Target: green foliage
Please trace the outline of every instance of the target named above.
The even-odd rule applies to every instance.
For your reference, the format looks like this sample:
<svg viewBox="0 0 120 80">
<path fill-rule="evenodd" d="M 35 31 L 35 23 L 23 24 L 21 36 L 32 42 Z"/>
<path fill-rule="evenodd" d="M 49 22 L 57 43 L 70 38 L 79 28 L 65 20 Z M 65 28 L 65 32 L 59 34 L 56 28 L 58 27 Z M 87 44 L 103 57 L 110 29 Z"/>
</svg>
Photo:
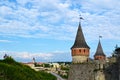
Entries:
<svg viewBox="0 0 120 80">
<path fill-rule="evenodd" d="M 48 73 L 42 71 L 38 72 L 37 72 L 29 67 L 25 65 L 21 64 L 17 62 L 13 59 L 10 57 L 9 57 L 5 59 L 0 61 L 0 80 L 56 80 L 56 77 Z"/>
<path fill-rule="evenodd" d="M 69 69 L 69 67 L 61 67 L 61 70 L 64 70 L 68 71 Z"/>
<path fill-rule="evenodd" d="M 44 64 L 40 64 L 34 63 L 35 67 L 44 67 Z"/>
<path fill-rule="evenodd" d="M 51 67 L 50 64 L 44 64 L 44 67 L 49 68 Z"/>
</svg>

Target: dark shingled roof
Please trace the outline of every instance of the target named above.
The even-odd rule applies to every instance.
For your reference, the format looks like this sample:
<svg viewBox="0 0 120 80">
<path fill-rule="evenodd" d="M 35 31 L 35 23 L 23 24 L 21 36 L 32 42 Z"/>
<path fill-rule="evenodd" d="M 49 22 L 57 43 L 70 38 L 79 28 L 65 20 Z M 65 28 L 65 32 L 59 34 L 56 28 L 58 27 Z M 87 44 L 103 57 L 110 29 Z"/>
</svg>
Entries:
<svg viewBox="0 0 120 80">
<path fill-rule="evenodd" d="M 84 37 L 81 26 L 80 22 L 79 24 L 77 32 L 76 37 L 74 44 L 71 48 L 71 49 L 74 48 L 89 48 L 90 50 L 90 48 L 87 44 Z"/>
<path fill-rule="evenodd" d="M 106 56 L 103 51 L 100 40 L 99 41 L 98 46 L 96 52 L 94 56 Z"/>
</svg>

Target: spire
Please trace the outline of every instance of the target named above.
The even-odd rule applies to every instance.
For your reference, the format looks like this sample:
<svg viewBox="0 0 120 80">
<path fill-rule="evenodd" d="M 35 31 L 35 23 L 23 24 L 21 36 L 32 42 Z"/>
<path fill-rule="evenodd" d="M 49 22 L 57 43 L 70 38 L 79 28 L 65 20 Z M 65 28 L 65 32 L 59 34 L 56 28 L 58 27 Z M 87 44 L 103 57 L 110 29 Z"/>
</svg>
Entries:
<svg viewBox="0 0 120 80">
<path fill-rule="evenodd" d="M 73 47 L 72 45 L 71 49 L 74 48 L 89 48 L 89 47 L 86 42 L 82 31 L 81 24 L 81 20 L 83 19 L 80 15 L 80 19 L 78 28 L 75 41 Z"/>
<path fill-rule="evenodd" d="M 99 41 L 96 52 L 94 56 L 105 56 L 105 55 L 102 48 L 100 40 L 101 37 L 102 39 L 102 36 L 99 36 Z"/>
</svg>

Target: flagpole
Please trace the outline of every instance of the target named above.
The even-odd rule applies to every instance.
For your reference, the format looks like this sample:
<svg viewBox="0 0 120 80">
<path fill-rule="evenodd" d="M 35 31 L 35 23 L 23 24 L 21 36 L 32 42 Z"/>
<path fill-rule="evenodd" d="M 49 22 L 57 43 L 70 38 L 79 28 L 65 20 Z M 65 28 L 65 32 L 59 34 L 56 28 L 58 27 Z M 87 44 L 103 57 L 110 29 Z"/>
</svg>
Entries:
<svg viewBox="0 0 120 80">
<path fill-rule="evenodd" d="M 99 36 L 99 41 L 102 37 L 103 36 Z"/>
<path fill-rule="evenodd" d="M 82 16 L 81 15 L 80 13 L 79 18 L 79 22 L 81 26 L 81 20 L 84 20 Z"/>
</svg>

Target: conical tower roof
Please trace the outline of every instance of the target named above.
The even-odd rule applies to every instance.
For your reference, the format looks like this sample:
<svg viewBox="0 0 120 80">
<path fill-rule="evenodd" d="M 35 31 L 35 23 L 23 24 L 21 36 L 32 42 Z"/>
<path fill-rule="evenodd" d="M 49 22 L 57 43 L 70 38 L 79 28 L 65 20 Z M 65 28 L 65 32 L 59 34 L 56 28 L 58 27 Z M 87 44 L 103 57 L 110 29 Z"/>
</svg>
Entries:
<svg viewBox="0 0 120 80">
<path fill-rule="evenodd" d="M 96 52 L 94 56 L 106 56 L 103 51 L 100 40 L 99 41 Z"/>
<path fill-rule="evenodd" d="M 74 48 L 90 48 L 87 44 L 84 37 L 81 26 L 80 21 L 79 24 L 77 32 L 76 37 L 74 44 L 71 48 L 71 49 Z"/>
</svg>

